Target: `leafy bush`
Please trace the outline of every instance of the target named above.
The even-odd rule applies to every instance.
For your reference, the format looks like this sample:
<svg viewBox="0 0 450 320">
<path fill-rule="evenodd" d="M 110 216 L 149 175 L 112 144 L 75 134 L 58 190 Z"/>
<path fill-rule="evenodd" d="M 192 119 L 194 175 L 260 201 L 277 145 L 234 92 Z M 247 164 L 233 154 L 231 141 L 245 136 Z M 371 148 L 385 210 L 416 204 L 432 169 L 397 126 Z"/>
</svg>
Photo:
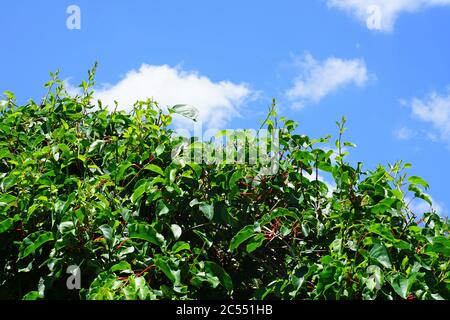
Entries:
<svg viewBox="0 0 450 320">
<path fill-rule="evenodd" d="M 400 162 L 367 172 L 359 162 L 355 167 L 346 161 L 344 147 L 350 148 L 354 145 L 343 141 L 345 119 L 341 122 L 335 151 L 327 147 L 330 137 L 315 139 L 295 133 L 297 123 L 277 116 L 273 106 L 261 127 L 279 130 L 280 160 L 278 170 L 271 175 L 261 175 L 262 164 L 173 161 L 173 153 L 185 139 L 177 136 L 170 126 L 173 113 L 190 111 L 182 107 L 163 110 L 152 100 L 136 102 L 132 113 L 110 112 L 99 103 L 94 108 L 93 98 L 94 71 L 89 71 L 89 82 L 82 82 L 83 95 L 69 97 L 56 73 L 46 85 L 48 93 L 39 105 L 32 100 L 20 107 L 10 92 L 0 109 L 0 299 L 207 299 L 211 298 L 260 299 L 450 299 L 449 265 L 450 257 L 449 223 L 431 209 L 431 199 L 424 191 L 429 187 L 425 180 L 403 173 L 411 165 Z M 408 207 L 408 200 L 418 198 L 430 203 L 430 210 L 419 219 Z M 79 266 L 81 273 L 81 290 L 68 290 L 68 266 Z M 192 139 L 188 151 L 209 147 L 210 143 Z M 233 156 L 242 151 L 248 156 L 251 145 L 262 141 L 252 140 L 242 148 L 231 149 Z M 322 182 L 321 175 L 334 181 L 334 187 Z"/>
</svg>

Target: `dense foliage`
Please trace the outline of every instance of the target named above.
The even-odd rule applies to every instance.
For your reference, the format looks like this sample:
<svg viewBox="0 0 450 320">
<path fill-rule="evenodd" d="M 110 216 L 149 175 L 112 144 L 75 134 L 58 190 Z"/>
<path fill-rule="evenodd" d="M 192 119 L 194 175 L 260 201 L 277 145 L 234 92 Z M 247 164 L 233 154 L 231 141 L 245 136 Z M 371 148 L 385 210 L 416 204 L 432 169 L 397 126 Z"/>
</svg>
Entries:
<svg viewBox="0 0 450 320">
<path fill-rule="evenodd" d="M 449 224 L 431 208 L 431 199 L 425 192 L 429 185 L 417 176 L 407 176 L 403 171 L 411 166 L 401 162 L 367 172 L 360 163 L 354 166 L 347 162 L 345 150 L 355 146 L 342 140 L 345 121 L 340 122 L 334 151 L 329 145 L 329 137 L 314 140 L 296 133 L 297 123 L 277 116 L 273 107 L 261 127 L 280 130 L 279 169 L 271 175 L 260 175 L 261 164 L 172 161 L 172 154 L 184 139 L 177 136 L 170 126 L 173 114 L 180 111 L 188 116 L 189 110 L 180 106 L 164 111 L 152 100 L 136 102 L 132 113 L 109 111 L 92 98 L 93 70 L 81 86 L 83 93 L 75 97 L 68 96 L 56 74 L 46 85 L 48 93 L 41 103 L 30 102 L 17 106 L 14 95 L 8 92 L 0 111 L 0 299 L 204 299 L 208 298 L 263 299 L 450 299 L 449 259 L 450 253 Z M 81 273 L 81 290 L 68 290 L 68 266 L 78 266 Z M 407 205 L 413 197 L 430 203 L 430 211 L 419 217 Z M 258 141 L 249 141 L 246 145 L 225 152 L 246 152 Z M 189 150 L 208 147 L 208 143 L 192 140 Z M 322 175 L 335 182 L 333 187 L 321 180 Z"/>
</svg>

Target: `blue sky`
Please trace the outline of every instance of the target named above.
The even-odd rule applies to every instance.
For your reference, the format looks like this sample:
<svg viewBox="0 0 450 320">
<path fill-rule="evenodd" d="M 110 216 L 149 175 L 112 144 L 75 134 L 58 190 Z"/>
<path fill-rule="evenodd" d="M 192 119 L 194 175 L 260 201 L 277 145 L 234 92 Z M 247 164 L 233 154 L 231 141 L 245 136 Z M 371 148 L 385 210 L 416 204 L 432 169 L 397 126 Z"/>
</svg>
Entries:
<svg viewBox="0 0 450 320">
<path fill-rule="evenodd" d="M 98 97 L 108 102 L 116 99 L 124 105 L 135 99 L 150 95 L 164 104 L 189 103 L 197 106 L 206 125 L 224 128 L 257 127 L 273 97 L 277 99 L 281 114 L 300 123 L 299 131 L 314 136 L 336 134 L 335 121 L 346 115 L 348 122 L 347 139 L 356 143 L 359 147 L 352 151 L 352 160 L 364 162 L 367 169 L 401 159 L 413 163 L 410 173 L 424 177 L 431 185 L 430 193 L 440 209 L 447 214 L 450 207 L 450 197 L 448 192 L 450 149 L 450 0 L 414 0 L 392 1 L 385 0 L 235 1 L 113 1 L 30 1 L 16 0 L 1 2 L 0 36 L 2 40 L 0 66 L 0 91 L 11 90 L 22 103 L 29 98 L 39 99 L 43 94 L 49 71 L 61 70 L 61 77 L 74 86 L 86 77 L 86 72 L 97 59 L 100 66 L 97 73 Z M 80 8 L 80 29 L 68 29 L 66 20 L 72 16 L 66 10 L 71 4 Z"/>
</svg>

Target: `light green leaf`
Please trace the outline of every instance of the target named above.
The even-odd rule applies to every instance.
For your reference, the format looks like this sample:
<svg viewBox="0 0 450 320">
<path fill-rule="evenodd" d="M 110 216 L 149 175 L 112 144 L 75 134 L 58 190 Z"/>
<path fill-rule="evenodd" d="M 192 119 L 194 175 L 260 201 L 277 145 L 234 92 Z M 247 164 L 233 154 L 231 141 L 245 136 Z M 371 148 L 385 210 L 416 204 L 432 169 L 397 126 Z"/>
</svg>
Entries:
<svg viewBox="0 0 450 320">
<path fill-rule="evenodd" d="M 177 253 L 184 250 L 190 250 L 190 245 L 187 243 L 183 241 L 177 241 L 172 247 L 172 251 L 173 253 Z"/>
<path fill-rule="evenodd" d="M 137 204 L 137 202 L 147 190 L 148 186 L 148 184 L 146 183 L 142 183 L 140 186 L 135 189 L 131 197 L 131 201 L 135 204 Z"/>
<path fill-rule="evenodd" d="M 187 164 L 195 173 L 197 178 L 200 179 L 203 169 L 199 164 L 193 163 L 189 163 Z"/>
<path fill-rule="evenodd" d="M 104 140 L 95 140 L 90 146 L 88 150 L 88 153 L 90 153 L 97 149 L 97 147 L 100 151 L 105 144 L 107 142 Z"/>
<path fill-rule="evenodd" d="M 165 214 L 169 213 L 169 209 L 166 204 L 161 198 L 157 203 L 157 215 L 160 216 L 167 215 Z"/>
<path fill-rule="evenodd" d="M 59 232 L 60 230 L 60 233 L 64 233 L 66 232 L 74 229 L 74 223 L 71 221 L 64 221 L 63 223 L 62 221 L 58 227 Z"/>
<path fill-rule="evenodd" d="M 414 197 L 422 199 L 428 203 L 432 206 L 432 198 L 427 194 L 420 189 L 417 185 L 413 184 L 410 184 L 408 188 L 409 191 L 414 192 Z"/>
<path fill-rule="evenodd" d="M 384 282 L 383 277 L 382 271 L 380 267 L 376 265 L 370 265 L 367 269 L 367 273 L 370 277 L 367 279 L 366 284 L 369 289 L 372 290 L 376 289 L 379 290 Z"/>
<path fill-rule="evenodd" d="M 37 291 L 31 291 L 29 292 L 25 295 L 24 295 L 22 299 L 25 300 L 37 300 L 41 298 L 40 293 Z"/>
<path fill-rule="evenodd" d="M 13 225 L 13 219 L 9 218 L 6 219 L 0 222 L 0 233 L 2 233 L 10 229 Z"/>
<path fill-rule="evenodd" d="M 201 203 L 197 198 L 194 198 L 191 202 L 190 200 L 189 206 L 192 207 L 193 207 L 198 204 Z"/>
<path fill-rule="evenodd" d="M 198 110 L 194 107 L 189 105 L 183 104 L 179 104 L 169 108 L 169 112 L 179 114 L 190 119 L 196 122 L 199 114 Z"/>
<path fill-rule="evenodd" d="M 158 174 L 162 176 L 164 176 L 164 173 L 162 169 L 158 166 L 154 164 L 147 164 L 144 168 L 144 170 L 149 170 Z"/>
<path fill-rule="evenodd" d="M 151 225 L 143 223 L 137 223 L 133 224 L 128 225 L 128 233 L 129 233 L 128 237 L 132 239 L 141 239 L 152 243 L 159 246 L 165 245 L 165 241 L 164 237 L 155 230 Z"/>
<path fill-rule="evenodd" d="M 229 250 L 233 251 L 237 248 L 244 242 L 250 238 L 255 235 L 254 226 L 255 225 L 248 225 L 239 231 L 231 240 Z"/>
<path fill-rule="evenodd" d="M 127 162 L 120 164 L 121 165 L 117 168 L 116 173 L 115 180 L 119 182 L 120 181 L 122 180 L 127 169 L 132 165 L 131 162 Z"/>
<path fill-rule="evenodd" d="M 376 242 L 370 251 L 369 254 L 372 258 L 376 260 L 385 267 L 387 268 L 391 268 L 391 261 L 388 252 L 386 248 L 383 244 L 378 242 L 377 244 Z"/>
<path fill-rule="evenodd" d="M 199 207 L 200 210 L 208 220 L 212 220 L 214 216 L 214 206 L 213 204 L 201 203 Z"/>
<path fill-rule="evenodd" d="M 247 253 L 250 253 L 254 251 L 260 247 L 264 242 L 265 241 L 265 237 L 264 234 L 260 233 L 259 233 L 250 240 L 248 242 L 246 246 L 246 249 Z"/>
<path fill-rule="evenodd" d="M 156 156 L 158 156 L 160 155 L 164 152 L 165 148 L 165 147 L 162 143 L 161 145 L 157 145 L 159 146 L 155 149 Z"/>
<path fill-rule="evenodd" d="M 351 142 L 344 142 L 344 146 L 356 148 L 356 144 L 355 144 Z"/>
<path fill-rule="evenodd" d="M 120 271 L 122 272 L 127 271 L 127 273 L 132 273 L 132 269 L 130 265 L 127 261 L 122 261 L 112 266 L 110 270 L 112 272 Z"/>
<path fill-rule="evenodd" d="M 182 230 L 180 226 L 176 224 L 172 224 L 171 227 L 172 234 L 174 235 L 175 240 L 176 240 L 181 236 L 182 232 Z"/>
<path fill-rule="evenodd" d="M 112 236 L 113 232 L 110 226 L 105 224 L 99 227 L 99 228 L 102 233 L 103 237 L 109 242 L 112 240 Z"/>
<path fill-rule="evenodd" d="M 393 288 L 398 295 L 404 299 L 406 299 L 407 298 L 411 288 L 414 283 L 417 274 L 413 273 L 409 278 L 404 278 L 402 275 L 398 274 L 392 277 L 390 281 Z"/>
<path fill-rule="evenodd" d="M 0 207 L 3 206 L 5 206 L 13 202 L 17 199 L 16 197 L 5 193 L 0 195 Z"/>
<path fill-rule="evenodd" d="M 51 232 L 38 231 L 31 234 L 25 238 L 24 239 L 21 244 L 19 250 L 19 259 L 22 259 L 26 257 L 30 254 L 34 252 L 47 242 L 52 241 L 54 240 L 53 233 Z"/>
<path fill-rule="evenodd" d="M 429 184 L 422 178 L 417 176 L 411 176 L 408 178 L 408 182 L 412 183 L 410 184 L 415 184 L 423 186 L 426 190 L 427 189 L 429 188 Z"/>
<path fill-rule="evenodd" d="M 444 255 L 446 257 L 450 257 L 450 239 L 446 237 L 441 236 L 437 236 L 432 239 L 432 243 L 426 246 L 425 248 L 425 252 L 429 253 L 430 252 L 440 253 Z"/>
</svg>

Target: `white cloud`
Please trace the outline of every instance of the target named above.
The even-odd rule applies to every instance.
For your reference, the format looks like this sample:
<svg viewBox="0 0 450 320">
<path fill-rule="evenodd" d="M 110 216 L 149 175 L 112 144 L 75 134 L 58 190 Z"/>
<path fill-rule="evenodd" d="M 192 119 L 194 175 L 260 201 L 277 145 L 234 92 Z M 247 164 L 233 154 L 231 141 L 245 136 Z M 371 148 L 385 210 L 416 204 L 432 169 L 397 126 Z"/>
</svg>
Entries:
<svg viewBox="0 0 450 320">
<path fill-rule="evenodd" d="M 142 64 L 139 70 L 130 70 L 121 81 L 115 84 L 96 89 L 94 98 L 100 100 L 111 108 L 115 107 L 114 100 L 118 101 L 120 110 L 130 111 L 137 100 L 145 100 L 152 97 L 161 106 L 172 106 L 178 104 L 187 104 L 196 107 L 199 111 L 198 120 L 207 128 L 221 128 L 234 117 L 239 116 L 239 108 L 253 93 L 246 84 L 236 84 L 229 81 L 215 82 L 208 78 L 193 71 L 185 71 L 177 67 L 173 68 L 167 65 L 154 65 Z M 187 123 L 182 118 L 177 118 L 179 126 Z M 69 86 L 69 94 L 74 88 Z"/>
<path fill-rule="evenodd" d="M 327 0 L 328 7 L 331 7 L 341 9 L 353 15 L 361 21 L 369 25 L 368 19 L 372 19 L 374 16 L 379 14 L 379 23 L 377 29 L 384 31 L 390 31 L 392 30 L 399 15 L 404 12 L 412 13 L 431 7 L 446 6 L 450 6 L 450 0 Z"/>
<path fill-rule="evenodd" d="M 323 61 L 317 61 L 311 54 L 307 54 L 294 62 L 300 68 L 300 75 L 295 79 L 293 87 L 286 91 L 286 95 L 293 103 L 293 107 L 298 109 L 303 107 L 309 103 L 317 103 L 326 96 L 341 88 L 352 84 L 361 87 L 365 85 L 369 79 L 369 75 L 364 60 L 359 59 L 347 60 L 331 57 Z"/>
<path fill-rule="evenodd" d="M 431 124 L 438 134 L 437 136 L 432 132 L 428 133 L 428 137 L 434 137 L 446 141 L 450 141 L 450 93 L 447 95 L 440 95 L 436 93 L 432 93 L 428 98 L 422 99 L 414 98 L 407 104 L 411 109 L 413 116 L 423 121 Z"/>
<path fill-rule="evenodd" d="M 396 138 L 400 140 L 409 140 L 415 136 L 416 136 L 417 133 L 415 131 L 408 127 L 405 126 L 400 128 L 394 133 Z"/>
<path fill-rule="evenodd" d="M 423 217 L 423 214 L 429 212 L 433 209 L 441 216 L 443 217 L 447 216 L 447 212 L 444 204 L 436 201 L 437 200 L 432 199 L 433 206 L 430 206 L 429 203 L 428 203 L 421 199 L 417 199 L 411 200 L 411 198 L 406 198 L 407 203 L 410 202 L 409 206 L 411 211 L 419 217 Z"/>
</svg>

